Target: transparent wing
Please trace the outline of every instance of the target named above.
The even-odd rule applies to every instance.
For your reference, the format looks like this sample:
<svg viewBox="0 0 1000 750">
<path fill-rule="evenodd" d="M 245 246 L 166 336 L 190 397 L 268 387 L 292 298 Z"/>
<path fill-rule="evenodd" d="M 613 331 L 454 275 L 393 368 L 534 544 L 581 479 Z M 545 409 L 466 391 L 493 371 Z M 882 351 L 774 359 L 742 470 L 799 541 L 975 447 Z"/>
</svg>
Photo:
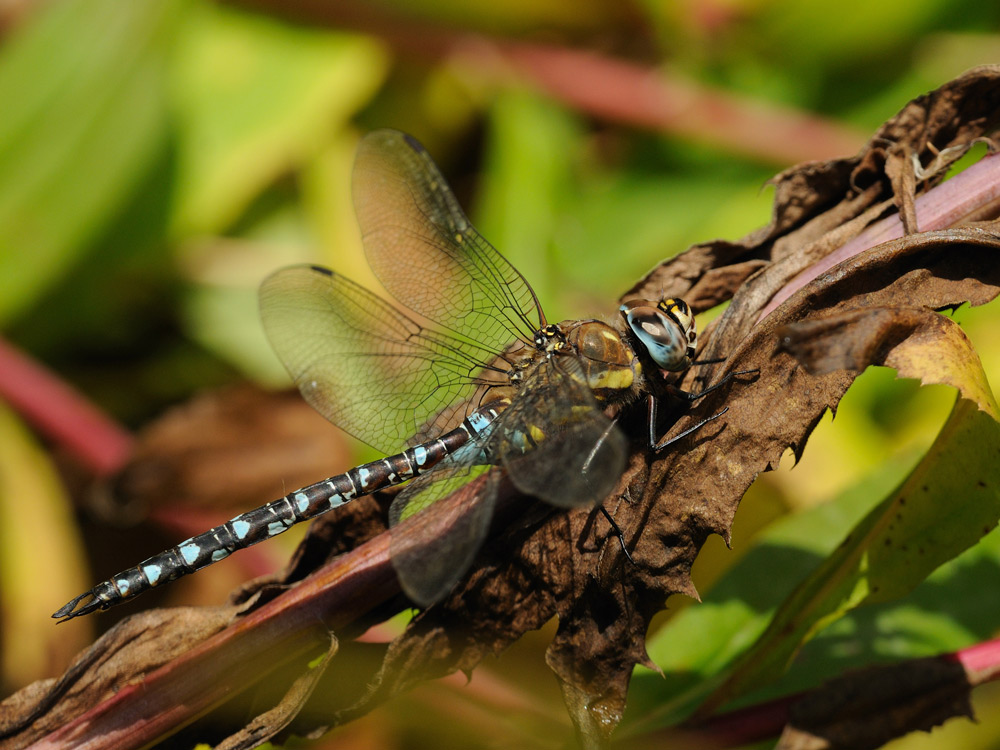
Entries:
<svg viewBox="0 0 1000 750">
<path fill-rule="evenodd" d="M 585 385 L 578 361 L 573 356 L 558 356 L 538 365 L 526 378 L 519 397 L 503 413 L 496 428 L 498 459 L 520 491 L 561 507 L 572 507 L 600 502 L 613 490 L 625 467 L 627 447 L 624 435 L 599 408 L 589 388 Z"/>
<path fill-rule="evenodd" d="M 309 404 L 330 421 L 384 453 L 394 453 L 432 417 L 469 394 L 481 380 L 484 366 L 496 371 L 496 365 L 483 365 L 495 355 L 472 342 L 424 328 L 370 291 L 331 271 L 315 266 L 298 266 L 280 270 L 263 281 L 259 294 L 263 325 L 271 344 Z M 453 418 L 460 421 L 464 413 Z"/>
<path fill-rule="evenodd" d="M 448 513 L 439 508 L 425 529 L 393 537 L 391 555 L 403 588 L 410 598 L 424 607 L 441 599 L 466 574 L 490 529 L 500 474 L 485 464 L 487 455 L 496 454 L 517 489 L 563 508 L 601 502 L 614 488 L 625 466 L 627 445 L 624 436 L 602 412 L 584 383 L 577 358 L 567 355 L 540 364 L 530 372 L 517 399 L 503 411 L 491 429 L 478 440 L 445 459 L 430 472 L 410 482 L 394 501 L 389 516 L 394 526 L 410 519 L 418 520 L 420 512 L 455 491 L 461 495 L 449 499 Z M 488 471 L 480 483 L 469 480 Z"/>
<path fill-rule="evenodd" d="M 488 472 L 491 467 L 484 465 L 469 465 L 468 461 L 453 455 L 445 459 L 431 472 L 411 481 L 395 499 L 390 510 L 390 521 L 394 528 L 390 547 L 391 557 L 403 590 L 410 599 L 422 606 L 428 606 L 443 598 L 466 573 L 487 536 L 493 515 L 499 474 L 495 471 L 483 478 L 482 482 L 471 482 L 474 478 Z M 400 534 L 395 527 L 408 519 L 418 523 L 424 520 L 418 533 Z M 447 507 L 441 505 L 433 515 L 417 517 L 420 511 L 455 492 Z"/>
<path fill-rule="evenodd" d="M 380 130 L 367 135 L 359 146 L 353 172 L 353 193 L 355 209 L 369 263 L 387 290 L 404 305 L 458 335 L 472 338 L 490 349 L 503 350 L 516 335 L 528 344 L 544 319 L 533 291 L 520 273 L 483 238 L 469 222 L 431 158 L 415 139 L 398 131 Z"/>
</svg>

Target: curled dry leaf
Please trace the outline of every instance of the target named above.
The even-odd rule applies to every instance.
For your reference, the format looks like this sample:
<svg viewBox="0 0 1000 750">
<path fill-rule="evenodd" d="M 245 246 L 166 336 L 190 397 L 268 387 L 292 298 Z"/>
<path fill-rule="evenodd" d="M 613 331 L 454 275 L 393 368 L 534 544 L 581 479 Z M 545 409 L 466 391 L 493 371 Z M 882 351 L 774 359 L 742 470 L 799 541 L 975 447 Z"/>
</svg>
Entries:
<svg viewBox="0 0 1000 750">
<path fill-rule="evenodd" d="M 881 128 L 857 157 L 799 166 L 778 175 L 772 223 L 738 242 L 719 241 L 697 246 L 654 269 L 623 297 L 674 295 L 688 298 L 699 311 L 731 298 L 731 304 L 713 328 L 702 358 L 727 357 L 724 365 L 693 368 L 684 385 L 694 391 L 715 382 L 726 372 L 756 370 L 708 396 L 670 428 L 673 435 L 728 406 L 723 416 L 656 457 L 647 452 L 640 408 L 622 416 L 621 424 L 631 439 L 631 455 L 620 484 L 604 505 L 621 528 L 634 564 L 627 561 L 605 519 L 588 509 L 557 513 L 505 492 L 506 507 L 473 570 L 444 601 L 420 613 L 369 669 L 349 673 L 367 691 L 334 701 L 320 683 L 302 718 L 284 730 L 303 734 L 353 717 L 420 679 L 475 667 L 484 656 L 500 651 L 524 633 L 558 616 L 559 626 L 546 658 L 559 679 L 583 745 L 603 745 L 620 719 L 633 665 L 648 662 L 643 641 L 650 621 L 673 592 L 695 596 L 689 569 L 706 537 L 716 533 L 727 539 L 738 502 L 757 474 L 775 467 L 789 446 L 798 456 L 824 412 L 835 407 L 861 367 L 886 361 L 888 344 L 843 344 L 856 357 L 853 367 L 811 372 L 780 347 L 784 326 L 857 310 L 899 307 L 933 309 L 992 300 L 1000 290 L 997 225 L 991 224 L 910 235 L 840 261 L 834 270 L 813 280 L 799 275 L 831 256 L 870 225 L 915 197 L 894 195 L 888 164 L 912 154 L 932 172 L 914 171 L 913 180 L 894 180 L 924 195 L 945 177 L 945 169 L 977 139 L 990 136 L 1000 122 L 1000 67 L 978 68 L 910 104 Z M 288 640 L 289 622 L 326 622 L 338 635 L 342 648 L 319 683 L 343 681 L 347 673 L 338 670 L 350 632 L 405 605 L 386 578 L 388 546 L 378 537 L 321 568 L 324 543 L 341 530 L 355 524 L 374 530 L 384 516 L 384 501 L 350 504 L 341 515 L 316 522 L 294 567 L 273 584 L 292 588 L 274 601 L 248 600 L 249 614 L 231 628 L 254 631 L 242 648 L 266 649 Z M 209 707 L 195 695 L 204 688 L 172 682 L 156 707 L 150 698 L 164 682 L 147 677 L 142 711 L 171 710 L 178 724 Z M 218 634 L 185 658 L 209 665 L 222 651 L 225 634 Z M 365 600 L 352 594 L 353 609 L 330 590 L 372 582 Z M 110 735 L 92 711 L 85 730 L 94 747 Z M 761 320 L 761 313 L 782 289 L 789 299 Z M 262 739 L 287 726 L 284 713 L 280 723 L 253 735 Z M 311 642 L 319 654 L 326 648 L 322 633 Z M 262 663 L 256 681 L 271 673 Z M 137 706 L 117 704 L 136 715 Z M 919 227 L 920 205 L 912 211 Z"/>
<path fill-rule="evenodd" d="M 790 708 L 789 719 L 777 746 L 778 750 L 867 750 L 880 747 L 894 738 L 915 730 L 927 731 L 955 716 L 972 717 L 969 680 L 966 671 L 957 660 L 945 657 L 933 657 L 857 671 L 830 681 L 801 699 Z"/>
<path fill-rule="evenodd" d="M 59 679 L 36 683 L 0 703 L 0 734 L 4 747 L 20 747 L 25 746 L 65 726 L 73 719 L 110 699 L 129 683 L 140 684 L 144 676 L 172 662 L 231 623 L 235 610 L 231 608 L 175 608 L 141 613 L 121 622 L 101 637 L 99 641 L 80 655 Z M 127 732 L 127 720 L 121 731 Z"/>
</svg>

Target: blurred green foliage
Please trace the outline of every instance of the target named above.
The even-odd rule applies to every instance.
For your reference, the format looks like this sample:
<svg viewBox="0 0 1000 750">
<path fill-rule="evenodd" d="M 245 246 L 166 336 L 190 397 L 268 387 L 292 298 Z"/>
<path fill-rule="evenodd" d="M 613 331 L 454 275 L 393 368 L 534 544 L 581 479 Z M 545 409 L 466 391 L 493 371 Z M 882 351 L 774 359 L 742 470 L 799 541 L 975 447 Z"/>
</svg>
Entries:
<svg viewBox="0 0 1000 750">
<path fill-rule="evenodd" d="M 7 336 L 132 427 L 202 389 L 243 378 L 273 385 L 284 378 L 259 329 L 255 297 L 258 281 L 282 264 L 315 259 L 374 286 L 363 259 L 349 197 L 350 167 L 357 138 L 371 127 L 395 127 L 420 137 L 442 168 L 478 227 L 531 281 L 552 319 L 608 313 L 618 295 L 653 265 L 698 241 L 740 236 L 766 223 L 771 210 L 765 179 L 790 164 L 748 155 L 738 124 L 724 137 L 678 137 L 667 125 L 658 133 L 585 112 L 504 69 L 478 42 L 491 38 L 595 50 L 662 71 L 717 95 L 799 110 L 864 137 L 914 96 L 1000 54 L 1000 8 L 961 0 L 798 3 L 782 0 L 618 4 L 596 0 L 475 4 L 388 0 L 373 7 L 359 1 L 288 19 L 280 2 L 215 4 L 206 0 L 51 0 L 22 0 L 3 21 L 0 51 L 0 323 Z M 642 675 L 635 684 L 633 710 L 642 716 L 682 702 L 699 677 L 718 668 L 766 622 L 766 616 L 812 561 L 819 561 L 928 448 L 944 420 L 952 396 L 948 389 L 920 389 L 877 372 L 860 379 L 832 424 L 822 424 L 795 473 L 784 466 L 755 485 L 737 520 L 734 555 L 708 544 L 695 575 L 709 602 L 670 621 L 650 649 L 670 679 Z M 907 599 L 854 613 L 810 643 L 779 690 L 872 658 L 920 655 L 972 643 L 996 629 L 996 607 L 975 593 L 975 577 L 996 576 L 1000 550 L 995 535 L 943 568 Z M 991 375 L 1000 372 L 1000 347 L 989 334 L 997 315 L 990 309 L 959 312 Z M 56 491 L 43 498 L 0 497 L 0 503 L 65 502 Z M 0 425 L 12 441 L 31 439 Z M 679 640 L 702 648 L 670 649 Z M 793 510 L 802 514 L 766 527 Z M 446 53 L 432 40 L 444 35 Z"/>
</svg>

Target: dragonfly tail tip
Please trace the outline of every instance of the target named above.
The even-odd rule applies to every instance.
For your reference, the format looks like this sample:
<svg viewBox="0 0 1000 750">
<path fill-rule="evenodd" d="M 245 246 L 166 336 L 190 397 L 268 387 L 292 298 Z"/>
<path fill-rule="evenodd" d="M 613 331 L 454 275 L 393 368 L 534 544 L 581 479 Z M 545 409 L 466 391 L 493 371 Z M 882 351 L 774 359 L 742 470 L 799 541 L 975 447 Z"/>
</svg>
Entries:
<svg viewBox="0 0 1000 750">
<path fill-rule="evenodd" d="M 52 614 L 52 618 L 57 619 L 61 622 L 65 622 L 76 617 L 89 614 L 101 608 L 103 603 L 91 590 L 76 597 Z M 92 600 L 87 602 L 77 609 L 77 605 L 88 598 Z"/>
</svg>

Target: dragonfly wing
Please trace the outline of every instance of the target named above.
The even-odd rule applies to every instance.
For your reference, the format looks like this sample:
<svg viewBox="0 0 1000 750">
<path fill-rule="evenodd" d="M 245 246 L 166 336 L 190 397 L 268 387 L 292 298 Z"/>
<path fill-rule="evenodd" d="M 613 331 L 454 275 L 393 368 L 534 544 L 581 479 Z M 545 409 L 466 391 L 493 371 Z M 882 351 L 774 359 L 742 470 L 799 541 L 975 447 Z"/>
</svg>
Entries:
<svg viewBox="0 0 1000 750">
<path fill-rule="evenodd" d="M 526 379 L 520 395 L 505 411 L 498 426 L 498 453 L 500 461 L 519 490 L 560 507 L 572 507 L 596 503 L 605 499 L 615 487 L 625 466 L 627 447 L 625 436 L 599 408 L 589 388 L 584 384 L 577 360 L 573 357 L 557 357 L 538 366 Z"/>
<path fill-rule="evenodd" d="M 352 183 L 355 208 L 369 262 L 386 289 L 406 306 L 458 335 L 468 337 L 495 351 L 503 350 L 516 336 L 529 343 L 544 319 L 534 293 L 522 275 L 487 242 L 469 222 L 430 156 L 414 138 L 394 130 L 378 130 L 366 136 L 358 147 Z"/>
<path fill-rule="evenodd" d="M 491 467 L 483 465 L 471 466 L 461 460 L 448 457 L 431 472 L 414 480 L 396 497 L 390 510 L 390 521 L 394 528 L 391 543 L 391 557 L 403 590 L 412 601 L 425 607 L 442 599 L 467 572 L 488 533 L 493 514 L 498 481 L 498 472 L 487 473 Z M 433 513 L 420 513 L 450 494 L 450 504 L 438 506 Z M 416 527 L 404 531 L 398 524 L 405 522 Z M 469 481 L 485 473 L 480 482 Z"/>
<path fill-rule="evenodd" d="M 361 440 L 385 453 L 394 453 L 433 416 L 471 393 L 484 366 L 482 348 L 438 331 L 426 329 L 376 295 L 336 273 L 316 266 L 298 266 L 280 270 L 266 279 L 260 288 L 260 305 L 264 327 L 271 344 L 305 398 L 320 414 Z M 453 420 L 458 423 L 465 415 L 456 413 Z"/>
</svg>

